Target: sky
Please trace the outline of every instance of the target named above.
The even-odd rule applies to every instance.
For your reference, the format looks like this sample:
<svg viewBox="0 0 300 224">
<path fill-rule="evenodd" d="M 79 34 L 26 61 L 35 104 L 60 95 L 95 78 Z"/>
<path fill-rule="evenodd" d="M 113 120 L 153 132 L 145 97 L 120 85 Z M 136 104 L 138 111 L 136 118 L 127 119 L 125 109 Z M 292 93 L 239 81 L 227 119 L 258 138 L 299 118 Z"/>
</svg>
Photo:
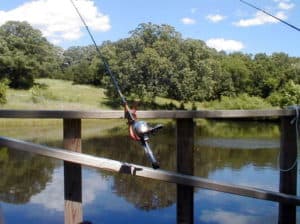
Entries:
<svg viewBox="0 0 300 224">
<path fill-rule="evenodd" d="M 279 22 L 271 17 L 248 6 L 237 0 L 74 0 L 74 1 L 89 27 L 97 43 L 101 44 L 105 40 L 116 41 L 130 36 L 129 32 L 135 29 L 142 23 L 167 24 L 172 26 L 181 33 L 183 38 L 190 38 L 204 40 L 209 47 L 213 47 L 219 51 L 223 50 L 229 53 L 239 51 L 249 54 L 264 53 L 271 54 L 275 52 L 283 52 L 293 56 L 300 57 L 300 32 L 293 29 Z M 35 28 L 40 29 L 45 37 L 51 42 L 66 49 L 71 46 L 85 46 L 93 43 L 69 0 L 2 0 L 0 4 L 0 26 L 10 20 L 29 22 Z M 248 0 L 249 3 L 253 4 L 282 19 L 300 28 L 300 0 Z"/>
</svg>

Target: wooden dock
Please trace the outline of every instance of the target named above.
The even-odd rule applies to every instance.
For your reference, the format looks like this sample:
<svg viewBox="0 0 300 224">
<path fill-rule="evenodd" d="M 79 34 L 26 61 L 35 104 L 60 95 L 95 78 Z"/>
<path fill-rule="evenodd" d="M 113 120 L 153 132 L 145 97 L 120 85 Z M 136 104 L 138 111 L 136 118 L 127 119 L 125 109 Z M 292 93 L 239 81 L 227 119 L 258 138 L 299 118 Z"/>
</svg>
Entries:
<svg viewBox="0 0 300 224">
<path fill-rule="evenodd" d="M 121 173 L 143 178 L 148 178 L 177 184 L 177 223 L 194 223 L 193 205 L 194 199 L 194 188 L 196 187 L 264 200 L 274 201 L 279 203 L 279 215 L 278 220 L 280 224 L 296 224 L 296 206 L 300 205 L 300 197 L 296 197 L 297 181 L 297 164 L 287 171 L 282 171 L 291 166 L 297 158 L 297 149 L 296 122 L 291 122 L 296 115 L 295 109 L 287 109 L 285 110 L 214 110 L 192 111 L 138 111 L 137 116 L 142 119 L 176 119 L 176 138 L 177 162 L 177 172 L 173 172 L 164 170 L 156 170 L 146 167 L 128 163 L 101 158 L 81 153 L 81 119 L 109 119 L 124 118 L 124 111 L 43 111 L 21 110 L 0 110 L 0 118 L 18 118 L 63 119 L 64 138 L 63 141 L 64 149 L 54 148 L 10 138 L 6 137 L 0 137 L 0 146 L 4 146 L 10 148 L 38 154 L 49 157 L 59 159 L 64 161 L 65 210 L 65 223 L 81 223 L 83 214 L 82 209 L 81 165 L 88 166 L 110 171 Z M 271 118 L 280 118 L 281 126 L 280 168 L 281 166 L 279 192 L 277 192 L 254 188 L 250 186 L 244 186 L 222 183 L 194 176 L 193 158 L 194 138 L 194 119 L 202 118 L 209 119 Z"/>
</svg>

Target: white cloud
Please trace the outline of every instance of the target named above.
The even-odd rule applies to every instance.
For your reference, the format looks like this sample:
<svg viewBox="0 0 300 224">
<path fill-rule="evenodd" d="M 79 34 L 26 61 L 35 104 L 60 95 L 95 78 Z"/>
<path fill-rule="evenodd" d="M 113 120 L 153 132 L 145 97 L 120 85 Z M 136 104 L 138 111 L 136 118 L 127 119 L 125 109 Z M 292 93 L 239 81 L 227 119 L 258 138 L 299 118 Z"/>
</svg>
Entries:
<svg viewBox="0 0 300 224">
<path fill-rule="evenodd" d="M 245 47 L 243 43 L 235 40 L 226 40 L 222 38 L 213 38 L 206 41 L 207 46 L 214 48 L 218 51 L 224 50 L 225 51 L 230 52 L 235 51 L 239 51 Z"/>
<path fill-rule="evenodd" d="M 239 214 L 237 213 L 220 210 L 211 211 L 207 210 L 204 210 L 201 215 L 200 218 L 201 221 L 206 222 L 210 222 L 226 224 L 230 224 L 235 223 L 244 224 L 257 223 L 258 220 L 257 219 L 255 216 Z"/>
<path fill-rule="evenodd" d="M 234 23 L 235 26 L 244 27 L 254 26 L 261 25 L 269 23 L 278 23 L 279 21 L 274 18 L 270 17 L 272 16 L 267 15 L 262 12 L 257 12 L 253 18 L 247 19 L 242 19 L 237 22 Z M 286 12 L 280 11 L 274 15 L 280 19 L 286 19 L 287 17 L 285 13 Z"/>
<path fill-rule="evenodd" d="M 294 8 L 295 5 L 293 3 L 283 2 L 279 2 L 278 7 L 283 10 L 289 10 L 293 8 Z"/>
<path fill-rule="evenodd" d="M 30 202 L 34 204 L 39 204 L 50 210 L 59 211 L 64 211 L 64 199 L 63 201 L 64 188 L 62 183 L 64 182 L 63 172 L 63 168 L 61 167 L 54 170 L 51 183 L 47 183 L 46 188 L 41 192 L 31 197 Z M 83 187 L 83 204 L 85 205 L 91 203 L 96 199 L 97 195 L 103 193 L 107 193 L 109 187 L 109 183 L 98 174 L 89 171 L 83 170 L 87 177 L 84 178 Z"/>
<path fill-rule="evenodd" d="M 218 14 L 210 14 L 206 16 L 206 19 L 210 20 L 212 22 L 216 23 L 221 21 L 225 19 L 226 17 L 222 15 Z"/>
<path fill-rule="evenodd" d="M 0 11 L 0 25 L 1 25 L 10 20 L 19 21 L 27 21 L 34 27 L 40 29 L 45 37 L 50 41 L 57 44 L 65 40 L 78 40 L 84 33 L 80 30 L 83 26 L 81 21 L 74 8 L 68 0 L 37 0 L 33 1 L 27 2 L 14 9 L 7 11 Z M 91 30 L 104 32 L 109 30 L 111 27 L 109 17 L 110 16 L 100 13 L 92 0 L 77 0 L 75 3 L 79 9 Z"/>
<path fill-rule="evenodd" d="M 196 23 L 196 20 L 195 20 L 191 18 L 185 17 L 181 19 L 181 22 L 186 25 L 191 25 Z"/>
</svg>

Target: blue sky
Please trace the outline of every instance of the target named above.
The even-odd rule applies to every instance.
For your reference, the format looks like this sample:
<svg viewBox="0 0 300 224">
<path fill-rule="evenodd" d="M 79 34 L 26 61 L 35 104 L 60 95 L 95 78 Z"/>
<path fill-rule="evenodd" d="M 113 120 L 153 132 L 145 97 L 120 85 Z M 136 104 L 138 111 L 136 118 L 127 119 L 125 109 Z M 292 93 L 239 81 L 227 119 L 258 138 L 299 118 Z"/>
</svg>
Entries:
<svg viewBox="0 0 300 224">
<path fill-rule="evenodd" d="M 86 20 L 98 44 L 106 40 L 115 41 L 129 36 L 128 32 L 134 29 L 141 23 L 168 24 L 172 26 L 186 38 L 202 39 L 211 47 L 229 52 L 240 51 L 247 53 L 263 53 L 284 52 L 292 56 L 300 56 L 300 49 L 299 45 L 300 33 L 264 14 L 260 13 L 237 0 L 93 0 L 74 0 Z M 40 29 L 45 37 L 53 43 L 64 48 L 76 45 L 87 45 L 91 42 L 69 0 L 11 0 L 2 2 L 0 6 L 0 25 L 9 20 L 26 20 L 34 27 Z M 251 3 L 299 27 L 300 23 L 300 0 L 247 0 Z"/>
</svg>

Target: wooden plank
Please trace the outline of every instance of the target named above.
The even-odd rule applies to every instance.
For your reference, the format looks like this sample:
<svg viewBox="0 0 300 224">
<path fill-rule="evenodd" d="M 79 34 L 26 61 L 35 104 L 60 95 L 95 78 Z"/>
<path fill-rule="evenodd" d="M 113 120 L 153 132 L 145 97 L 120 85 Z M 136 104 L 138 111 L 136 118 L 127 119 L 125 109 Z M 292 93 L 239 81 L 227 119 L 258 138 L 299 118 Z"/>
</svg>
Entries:
<svg viewBox="0 0 300 224">
<path fill-rule="evenodd" d="M 82 204 L 82 177 L 81 166 L 80 164 L 67 161 L 64 161 L 64 187 L 65 209 L 64 207 L 65 224 L 81 223 L 83 219 Z M 64 148 L 74 152 L 81 152 L 81 119 L 64 119 L 63 123 L 64 143 L 63 141 Z"/>
<path fill-rule="evenodd" d="M 199 177 L 191 176 L 163 170 L 155 170 L 151 168 L 103 158 L 65 150 L 41 145 L 6 137 L 0 137 L 0 146 L 7 147 L 10 149 L 14 149 L 34 153 L 45 156 L 58 159 L 80 164 L 86 166 L 97 168 L 109 171 L 128 174 L 134 176 L 147 178 L 156 180 L 202 188 L 212 190 L 259 199 L 296 205 L 300 205 L 300 197 L 272 191 L 238 185 L 223 183 Z"/>
<path fill-rule="evenodd" d="M 194 173 L 194 124 L 193 119 L 176 119 L 176 132 L 177 168 L 177 172 L 182 174 L 193 175 Z M 188 186 L 179 184 L 177 186 L 177 224 L 190 224 L 194 223 L 194 189 L 192 186 Z"/>
<path fill-rule="evenodd" d="M 0 118 L 38 118 L 59 119 L 87 119 L 100 118 L 98 119 L 105 118 L 110 118 L 114 119 L 115 118 L 124 118 L 124 111 L 112 110 L 91 111 L 87 111 L 55 110 L 0 110 Z"/>
<path fill-rule="evenodd" d="M 1 203 L 0 205 L 0 224 L 4 224 L 4 215 L 2 210 Z"/>
<path fill-rule="evenodd" d="M 279 109 L 277 110 L 209 110 L 187 111 L 171 110 L 173 111 L 137 111 L 138 118 L 166 119 L 189 118 L 247 118 L 270 117 L 276 117 L 295 116 L 295 110 L 291 109 Z M 51 110 L 0 110 L 0 118 L 37 118 L 60 119 L 115 119 L 124 118 L 124 110 L 116 110 L 82 111 L 73 111 Z"/>
<path fill-rule="evenodd" d="M 183 111 L 177 110 L 174 110 L 170 111 L 137 111 L 137 116 L 140 118 L 165 118 L 169 119 L 186 118 L 247 118 L 268 117 L 274 117 L 291 116 L 295 114 L 295 110 L 201 110 L 193 111 L 181 110 Z"/>
<path fill-rule="evenodd" d="M 280 192 L 292 195 L 296 195 L 297 191 L 297 161 L 296 163 L 297 157 L 297 137 L 296 131 L 297 125 L 295 121 L 291 122 L 292 118 L 281 118 L 281 132 L 280 167 L 280 181 L 279 190 Z M 279 224 L 296 224 L 296 206 L 283 203 L 279 203 Z"/>
</svg>

